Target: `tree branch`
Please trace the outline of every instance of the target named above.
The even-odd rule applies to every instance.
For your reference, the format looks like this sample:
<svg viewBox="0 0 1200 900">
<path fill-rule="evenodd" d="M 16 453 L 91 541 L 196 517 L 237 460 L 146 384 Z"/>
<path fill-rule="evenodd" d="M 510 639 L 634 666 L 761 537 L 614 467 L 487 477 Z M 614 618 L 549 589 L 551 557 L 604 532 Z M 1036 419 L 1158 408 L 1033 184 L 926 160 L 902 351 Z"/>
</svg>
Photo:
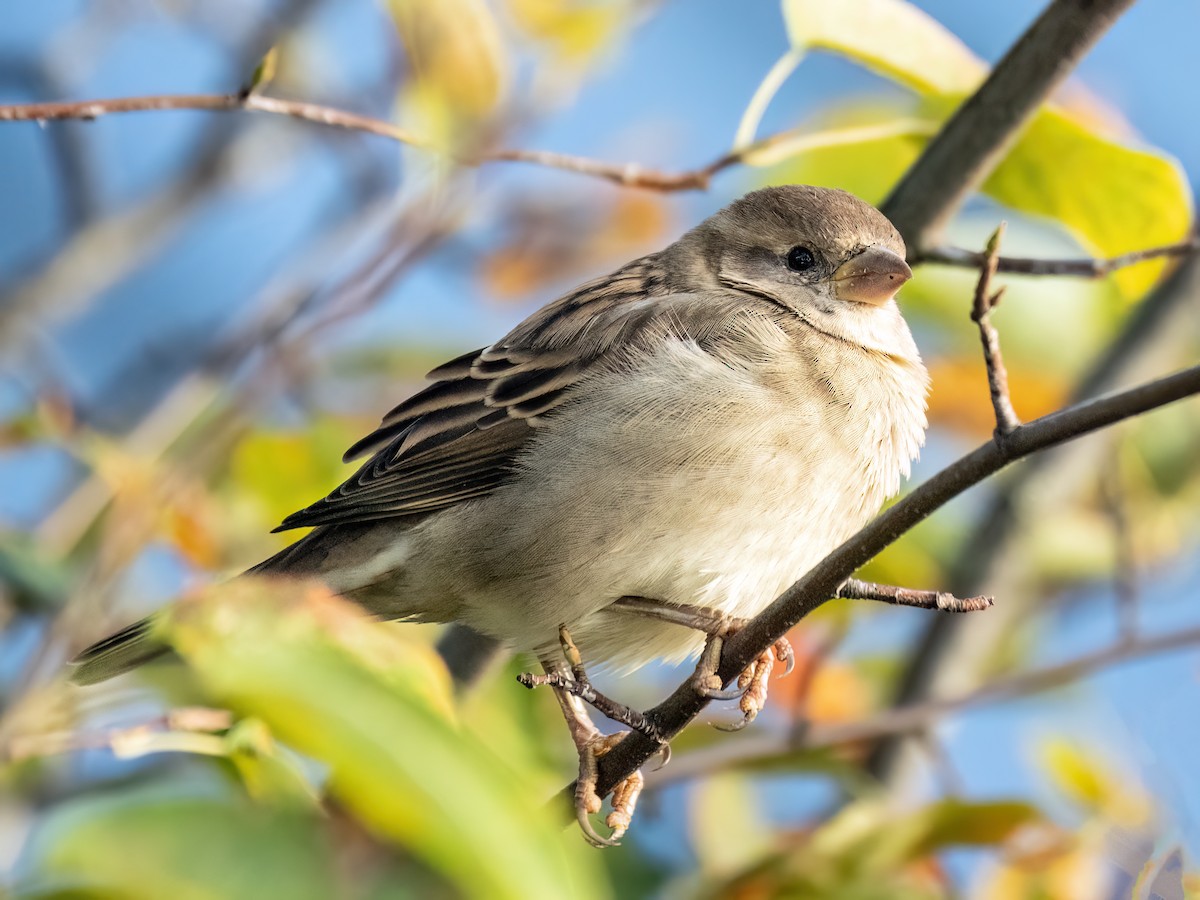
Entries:
<svg viewBox="0 0 1200 900">
<path fill-rule="evenodd" d="M 1134 0 L 1054 0 L 995 67 L 981 87 L 955 112 L 894 189 L 881 208 L 903 236 L 915 256 L 935 242 L 944 225 L 1003 158 L 1022 127 L 1098 39 Z"/>
<path fill-rule="evenodd" d="M 1176 243 L 1139 250 L 1107 258 L 1050 259 L 1000 256 L 997 260 L 996 272 L 1004 274 L 1021 274 L 1043 276 L 1065 276 L 1098 279 L 1105 277 L 1117 270 L 1154 259 L 1182 257 L 1200 251 L 1200 237 L 1192 237 Z M 939 247 L 919 252 L 913 262 L 978 268 L 985 262 L 986 254 L 953 247 Z"/>
<path fill-rule="evenodd" d="M 1106 668 L 1161 653 L 1200 646 L 1200 627 L 1149 637 L 1121 640 L 1103 649 L 1066 662 L 1019 673 L 959 696 L 921 702 L 882 711 L 859 721 L 827 724 L 804 723 L 787 733 L 766 733 L 755 738 L 723 743 L 717 747 L 688 754 L 671 767 L 651 776 L 651 785 L 658 786 L 805 750 L 816 750 L 920 732 L 957 713 L 987 704 L 1003 702 L 1063 687 Z"/>
<path fill-rule="evenodd" d="M 1016 460 L 1200 392 L 1200 365 L 1114 395 L 1072 406 L 1015 428 L 1001 444 L 991 440 L 934 475 L 831 553 L 726 642 L 717 674 L 723 683 L 729 683 L 788 630 L 831 597 L 853 572 L 945 503 Z M 601 760 L 597 789 L 602 795 L 645 763 L 658 749 L 658 745 L 633 731 Z M 668 698 L 647 713 L 665 740 L 669 740 L 695 718 L 708 702 L 696 692 L 689 677 Z M 573 785 L 562 791 L 563 803 L 573 803 Z"/>
<path fill-rule="evenodd" d="M 960 598 L 946 592 L 913 589 L 862 581 L 850 578 L 838 589 L 832 598 L 866 600 L 904 606 L 950 612 L 970 612 L 988 609 L 995 603 L 991 596 L 979 596 Z"/>
<path fill-rule="evenodd" d="M 1020 423 L 1011 402 L 1006 368 L 1003 360 L 998 333 L 990 321 L 990 313 L 1001 300 L 1005 288 L 991 292 L 991 280 L 997 269 L 999 249 L 1005 227 L 1002 222 L 989 240 L 980 269 L 980 273 L 972 304 L 971 319 L 977 324 L 980 334 L 989 385 L 989 391 L 996 422 L 994 434 L 997 441 L 1003 441 Z"/>
<path fill-rule="evenodd" d="M 635 163 L 615 163 L 549 151 L 504 149 L 473 155 L 458 155 L 434 142 L 387 121 L 320 104 L 271 97 L 252 91 L 233 94 L 161 95 L 64 102 L 0 105 L 0 121 L 92 120 L 107 115 L 148 111 L 183 110 L 221 112 L 246 111 L 268 113 L 337 128 L 367 133 L 433 153 L 445 155 L 461 165 L 475 167 L 494 162 L 524 162 L 608 180 L 619 185 L 663 192 L 709 189 L 712 177 L 753 157 L 831 146 L 896 134 L 929 133 L 937 126 L 922 120 L 906 120 L 896 123 L 876 124 L 815 133 L 796 128 L 778 133 L 721 155 L 700 168 L 676 172 L 658 170 Z"/>
</svg>

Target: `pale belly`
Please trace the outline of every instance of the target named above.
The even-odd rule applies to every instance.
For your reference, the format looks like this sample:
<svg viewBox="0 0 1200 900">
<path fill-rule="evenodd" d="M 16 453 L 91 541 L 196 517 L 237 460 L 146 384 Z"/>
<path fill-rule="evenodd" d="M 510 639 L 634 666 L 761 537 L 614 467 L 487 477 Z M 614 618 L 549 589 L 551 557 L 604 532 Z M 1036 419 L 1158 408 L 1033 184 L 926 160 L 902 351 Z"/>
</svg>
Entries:
<svg viewBox="0 0 1200 900">
<path fill-rule="evenodd" d="M 815 404 L 795 404 L 782 415 L 763 415 L 761 394 L 728 392 L 721 407 L 696 408 L 686 386 L 658 385 L 657 412 L 632 421 L 597 395 L 585 411 L 588 423 L 564 421 L 560 436 L 549 429 L 518 478 L 488 498 L 437 521 L 412 558 L 429 563 L 429 590 L 454 599 L 454 618 L 523 650 L 553 652 L 559 625 L 568 625 L 587 660 L 629 669 L 657 657 L 677 659 L 700 651 L 704 635 L 609 608 L 618 597 L 633 596 L 709 608 L 734 617 L 752 617 L 873 515 L 884 500 L 886 485 L 898 479 L 898 461 L 883 479 L 875 469 L 879 451 L 858 430 L 841 424 L 837 412 Z M 438 573 L 455 572 L 450 582 Z"/>
</svg>

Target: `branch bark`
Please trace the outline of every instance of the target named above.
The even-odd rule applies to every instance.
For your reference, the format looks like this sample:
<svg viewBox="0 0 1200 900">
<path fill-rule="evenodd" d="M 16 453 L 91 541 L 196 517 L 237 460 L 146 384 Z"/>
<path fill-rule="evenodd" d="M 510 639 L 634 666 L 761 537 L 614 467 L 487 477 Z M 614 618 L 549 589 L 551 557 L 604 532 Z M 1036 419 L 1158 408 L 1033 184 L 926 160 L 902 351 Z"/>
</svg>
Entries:
<svg viewBox="0 0 1200 900">
<path fill-rule="evenodd" d="M 1107 258 L 1052 259 L 998 256 L 995 272 L 1003 274 L 1020 274 L 1042 276 L 1059 276 L 1101 279 L 1120 269 L 1150 260 L 1188 256 L 1200 250 L 1200 238 L 1193 237 L 1176 243 L 1131 252 Z M 938 247 L 920 253 L 913 262 L 979 268 L 985 261 L 985 254 L 954 247 Z"/>
<path fill-rule="evenodd" d="M 1016 460 L 1200 392 L 1200 365 L 1163 378 L 1098 400 L 1082 403 L 1017 427 L 1001 442 L 989 441 L 933 476 L 831 553 L 725 643 L 717 674 L 726 685 L 797 623 L 829 599 L 853 572 L 891 543 L 950 500 Z M 634 731 L 601 759 L 597 791 L 604 796 L 615 784 L 641 767 L 660 747 Z M 689 677 L 668 698 L 647 713 L 664 739 L 671 739 L 701 712 L 708 701 L 696 692 Z M 564 804 L 573 803 L 573 784 L 561 793 Z"/>
<path fill-rule="evenodd" d="M 903 236 L 911 252 L 919 256 L 925 248 L 935 243 L 944 225 L 1003 158 L 1022 127 L 1087 52 L 1135 0 L 1054 0 L 999 62 L 981 87 L 953 115 L 880 207 Z"/>
</svg>

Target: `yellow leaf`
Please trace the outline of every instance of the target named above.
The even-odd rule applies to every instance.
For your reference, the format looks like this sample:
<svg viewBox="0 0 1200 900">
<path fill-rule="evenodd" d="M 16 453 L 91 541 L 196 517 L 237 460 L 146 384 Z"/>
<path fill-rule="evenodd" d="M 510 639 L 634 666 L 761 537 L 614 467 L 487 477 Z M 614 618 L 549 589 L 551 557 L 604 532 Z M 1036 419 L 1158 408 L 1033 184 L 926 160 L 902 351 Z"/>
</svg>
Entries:
<svg viewBox="0 0 1200 900">
<path fill-rule="evenodd" d="M 509 79 L 509 64 L 497 23 L 488 5 L 482 0 L 388 0 L 387 6 L 408 53 L 415 80 L 415 91 L 421 102 L 440 107 L 451 120 L 477 120 L 486 117 L 505 97 Z"/>
<path fill-rule="evenodd" d="M 1055 784 L 1065 794 L 1088 809 L 1096 810 L 1104 804 L 1111 792 L 1111 776 L 1102 770 L 1096 762 L 1088 758 L 1078 747 L 1062 740 L 1053 740 L 1044 745 L 1041 752 L 1042 763 Z"/>
<path fill-rule="evenodd" d="M 949 31 L 905 0 L 844 0 L 836 5 L 816 0 L 782 0 L 792 49 L 762 83 L 744 114 L 736 145 L 747 145 L 770 98 L 807 51 L 819 48 L 839 53 L 913 90 L 922 101 L 918 108 L 894 106 L 889 116 L 876 112 L 866 121 L 838 123 L 844 129 L 856 125 L 865 130 L 861 140 L 847 142 L 835 150 L 802 140 L 771 155 L 792 149 L 797 163 L 786 176 L 849 188 L 877 203 L 894 184 L 927 139 L 920 134 L 904 133 L 903 122 L 914 119 L 944 121 L 978 84 L 987 68 Z M 1101 125 L 1102 108 L 1085 97 L 1074 102 L 1078 113 L 1047 105 L 1038 111 L 981 189 L 1015 210 L 1059 221 L 1089 254 L 1105 257 L 1179 241 L 1188 234 L 1192 217 L 1191 190 L 1177 162 L 1159 152 L 1136 148 L 1110 136 L 1128 130 L 1111 116 Z M 1170 264 L 1160 259 L 1120 270 L 1112 278 L 1125 297 L 1141 297 Z M 809 158 L 818 162 L 815 178 L 800 163 Z M 886 135 L 889 121 L 896 127 L 896 135 Z"/>
<path fill-rule="evenodd" d="M 604 2 L 590 2 L 586 0 L 507 0 L 508 12 L 515 24 L 530 36 L 549 45 L 564 60 L 575 63 L 586 63 L 616 35 L 630 12 L 630 3 L 625 0 L 608 0 Z"/>
<path fill-rule="evenodd" d="M 502 750 L 458 727 L 454 720 L 448 675 L 435 651 L 414 639 L 411 630 L 372 621 L 354 604 L 334 596 L 318 585 L 242 578 L 176 605 L 166 623 L 166 635 L 209 693 L 236 712 L 262 720 L 275 738 L 328 767 L 327 791 L 380 838 L 391 841 L 442 873 L 464 897 L 597 897 L 606 893 L 595 855 L 575 834 L 566 833 L 529 782 L 520 757 L 501 756 Z"/>
<path fill-rule="evenodd" d="M 898 0 L 843 0 L 835 4 L 824 0 L 783 0 L 783 11 L 789 39 L 794 47 L 804 49 L 828 49 L 837 52 L 849 52 L 865 66 L 922 93 L 954 93 L 973 90 L 986 74 L 986 66 L 946 28 L 912 4 Z"/>
<path fill-rule="evenodd" d="M 1064 111 L 1044 107 L 1032 120 L 1010 152 L 983 185 L 984 192 L 1011 207 L 1030 214 L 1046 216 L 1061 222 L 1090 254 L 1105 257 L 1176 242 L 1187 236 L 1192 218 L 1191 193 L 1185 176 L 1176 160 L 1155 151 L 1130 147 L 1088 128 Z M 1169 263 L 1158 259 L 1118 270 L 1114 278 L 1127 298 L 1143 295 L 1159 278 Z"/>
</svg>

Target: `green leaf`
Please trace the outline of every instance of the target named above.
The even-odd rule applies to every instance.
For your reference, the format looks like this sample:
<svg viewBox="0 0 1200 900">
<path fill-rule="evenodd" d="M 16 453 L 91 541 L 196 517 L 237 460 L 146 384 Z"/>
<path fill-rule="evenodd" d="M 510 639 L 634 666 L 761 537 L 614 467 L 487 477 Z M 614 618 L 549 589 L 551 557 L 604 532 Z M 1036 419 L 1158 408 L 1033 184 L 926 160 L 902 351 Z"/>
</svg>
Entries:
<svg viewBox="0 0 1200 900">
<path fill-rule="evenodd" d="M 252 497 L 261 508 L 264 520 L 275 524 L 297 509 L 297 497 L 314 499 L 324 495 L 346 477 L 347 469 L 341 462 L 342 453 L 358 436 L 357 431 L 346 423 L 329 417 L 316 417 L 301 431 L 255 431 L 238 443 L 230 459 L 231 493 L 238 498 Z"/>
<path fill-rule="evenodd" d="M 242 900 L 271 896 L 319 900 L 336 895 L 330 850 L 317 818 L 267 809 L 236 798 L 188 795 L 175 788 L 153 787 L 125 788 L 116 793 L 73 801 L 51 813 L 31 839 L 20 868 L 26 873 L 17 896 L 108 896 L 134 900 L 170 897 L 180 900 Z"/>
<path fill-rule="evenodd" d="M 1191 196 L 1184 174 L 1175 160 L 1153 151 L 1135 149 L 1096 133 L 1063 111 L 1046 107 L 1034 118 L 1010 152 L 983 185 L 984 192 L 1012 208 L 1059 220 L 1091 255 L 1107 257 L 1178 241 L 1188 234 L 1192 217 Z M 1119 270 L 1114 277 L 1119 288 L 1128 297 L 1140 296 L 1158 280 L 1168 263 L 1157 259 Z"/>
<path fill-rule="evenodd" d="M 836 129 L 873 124 L 880 132 L 832 149 L 819 140 L 827 125 L 820 124 L 792 144 L 794 164 L 775 175 L 788 179 L 844 187 L 878 203 L 913 161 L 928 139 L 922 133 L 885 134 L 889 122 L 900 132 L 905 121 L 944 122 L 981 80 L 987 68 L 949 31 L 905 0 L 844 0 L 836 5 L 816 0 L 783 0 L 783 12 L 792 46 L 788 55 L 767 77 L 748 108 L 738 135 L 738 146 L 748 145 L 767 102 L 795 64 L 811 49 L 824 49 L 844 56 L 915 92 L 919 105 L 896 104 L 835 122 Z M 1138 148 L 1105 133 L 1090 110 L 1087 117 L 1047 104 L 1034 117 L 982 187 L 983 192 L 1018 211 L 1055 220 L 1090 254 L 1105 257 L 1182 240 L 1189 231 L 1192 213 L 1190 188 L 1177 162 L 1159 152 Z M 1113 279 L 1125 297 L 1140 297 L 1160 276 L 1169 262 L 1159 259 L 1117 271 Z M 751 154 L 748 163 L 762 164 Z"/>
<path fill-rule="evenodd" d="M 371 830 L 403 847 L 439 871 L 468 897 L 590 896 L 603 893 L 604 881 L 581 839 L 547 811 L 545 793 L 534 789 L 519 755 L 501 758 L 504 748 L 490 746 L 457 727 L 450 712 L 448 679 L 432 649 L 412 638 L 411 629 L 368 620 L 358 607 L 317 588 L 289 582 L 283 590 L 244 578 L 180 606 L 167 625 L 170 639 L 204 684 L 221 701 L 266 723 L 276 738 L 328 766 L 328 791 Z"/>
</svg>

